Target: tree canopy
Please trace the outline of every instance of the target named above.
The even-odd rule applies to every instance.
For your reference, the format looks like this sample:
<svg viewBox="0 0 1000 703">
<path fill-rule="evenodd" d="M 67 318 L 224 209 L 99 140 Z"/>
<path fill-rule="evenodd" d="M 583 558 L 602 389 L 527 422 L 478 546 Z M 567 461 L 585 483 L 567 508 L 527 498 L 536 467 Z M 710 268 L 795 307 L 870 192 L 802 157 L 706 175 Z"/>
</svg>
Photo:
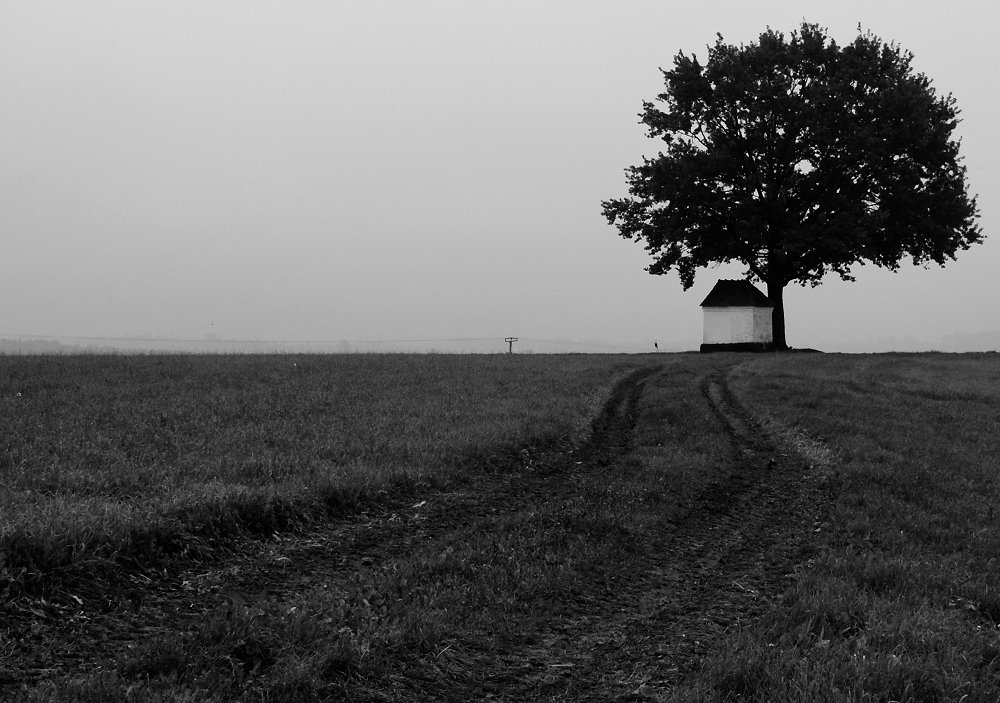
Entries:
<svg viewBox="0 0 1000 703">
<path fill-rule="evenodd" d="M 676 270 L 685 289 L 693 284 L 697 269 L 714 263 L 743 262 L 748 278 L 765 283 L 774 311 L 775 346 L 785 348 L 783 290 L 790 282 L 815 285 L 829 272 L 852 281 L 851 267 L 865 261 L 895 271 L 907 256 L 917 265 L 942 264 L 981 239 L 976 199 L 968 195 L 965 171 L 953 133 L 959 119 L 954 97 L 937 95 L 928 78 L 912 68 L 913 55 L 866 32 L 842 48 L 818 25 L 804 23 L 788 37 L 768 28 L 754 44 L 735 46 L 718 37 L 703 66 L 695 56 L 678 53 L 670 70 L 663 70 L 665 90 L 639 114 L 651 137 L 664 141 L 663 151 L 626 170 L 630 196 L 603 202 L 603 213 L 624 238 L 643 241 L 654 260 L 646 270 L 656 275 Z"/>
</svg>

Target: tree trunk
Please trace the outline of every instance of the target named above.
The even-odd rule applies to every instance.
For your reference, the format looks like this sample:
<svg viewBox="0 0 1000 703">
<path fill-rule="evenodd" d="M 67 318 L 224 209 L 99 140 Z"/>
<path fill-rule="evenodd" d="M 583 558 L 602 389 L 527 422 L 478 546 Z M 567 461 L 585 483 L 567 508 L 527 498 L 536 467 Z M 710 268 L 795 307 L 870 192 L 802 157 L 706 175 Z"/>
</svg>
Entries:
<svg viewBox="0 0 1000 703">
<path fill-rule="evenodd" d="M 767 284 L 767 294 L 769 299 L 773 305 L 772 321 L 773 335 L 773 343 L 776 350 L 781 351 L 789 349 L 786 343 L 783 298 L 783 290 L 786 284 L 784 283 L 773 283 L 769 281 Z"/>
</svg>

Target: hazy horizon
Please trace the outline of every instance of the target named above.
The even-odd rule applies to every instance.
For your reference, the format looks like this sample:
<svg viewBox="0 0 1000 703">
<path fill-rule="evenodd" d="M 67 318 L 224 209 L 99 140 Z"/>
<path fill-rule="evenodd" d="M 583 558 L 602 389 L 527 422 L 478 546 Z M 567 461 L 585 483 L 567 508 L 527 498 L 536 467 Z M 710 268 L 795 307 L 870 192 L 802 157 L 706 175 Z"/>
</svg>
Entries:
<svg viewBox="0 0 1000 703">
<path fill-rule="evenodd" d="M 2 334 L 0 338 L 0 354 L 49 353 L 225 353 L 319 353 L 438 353 L 483 354 L 513 353 L 542 354 L 558 353 L 617 354 L 697 352 L 701 339 L 627 339 L 619 340 L 519 337 L 511 350 L 505 337 L 430 339 L 328 339 L 324 340 L 232 339 L 207 336 L 198 340 L 145 335 L 118 337 L 80 337 Z M 966 334 L 944 335 L 936 339 L 922 339 L 910 336 L 844 340 L 832 349 L 803 346 L 796 347 L 831 353 L 866 354 L 884 352 L 916 353 L 927 352 L 997 352 L 1000 348 L 1000 330 Z"/>
<path fill-rule="evenodd" d="M 676 275 L 649 276 L 643 247 L 620 238 L 601 216 L 601 201 L 626 192 L 624 169 L 660 149 L 638 122 L 638 113 L 662 88 L 661 71 L 678 51 L 703 56 L 719 31 L 730 43 L 752 42 L 767 26 L 788 33 L 805 20 L 825 26 L 840 43 L 852 41 L 859 25 L 915 54 L 914 64 L 941 94 L 954 94 L 963 119 L 958 129 L 972 194 L 978 194 L 985 240 L 942 268 L 904 265 L 897 274 L 862 266 L 853 284 L 829 277 L 817 288 L 788 287 L 785 300 L 789 345 L 833 351 L 889 351 L 892 345 L 1000 343 L 1000 241 L 993 237 L 1000 150 L 993 133 L 1000 88 L 983 75 L 992 63 L 992 29 L 1000 11 L 984 1 L 945 5 L 927 2 L 719 2 L 695 7 L 659 2 L 301 2 L 0 2 L 0 213 L 5 255 L 0 258 L 0 338 L 136 338 L 356 342 L 363 340 L 541 340 L 672 349 L 701 341 L 701 301 L 718 279 L 740 277 L 738 265 L 700 271 L 693 289 L 684 292 Z"/>
</svg>

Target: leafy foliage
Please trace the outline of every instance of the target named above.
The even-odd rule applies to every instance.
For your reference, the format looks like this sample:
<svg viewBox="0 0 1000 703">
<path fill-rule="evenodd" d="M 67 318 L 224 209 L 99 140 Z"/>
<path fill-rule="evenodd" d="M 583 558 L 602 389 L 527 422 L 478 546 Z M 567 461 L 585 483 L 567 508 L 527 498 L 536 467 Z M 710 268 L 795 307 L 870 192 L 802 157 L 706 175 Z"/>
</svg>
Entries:
<svg viewBox="0 0 1000 703">
<path fill-rule="evenodd" d="M 918 265 L 934 262 L 941 265 L 981 238 L 976 200 L 967 195 L 966 174 L 953 133 L 959 117 L 953 96 L 938 96 L 926 76 L 913 70 L 911 54 L 866 32 L 842 48 L 818 26 L 805 23 L 789 37 L 769 29 L 753 45 L 733 46 L 719 36 L 703 66 L 696 57 L 678 53 L 672 69 L 664 72 L 666 90 L 640 114 L 651 137 L 663 139 L 665 151 L 627 170 L 630 197 L 603 202 L 604 214 L 626 239 L 643 240 L 654 260 L 647 270 L 655 275 L 677 270 L 685 290 L 693 284 L 697 269 L 716 262 L 743 262 L 749 277 L 765 282 L 779 315 L 781 290 L 790 282 L 815 285 L 830 271 L 852 281 L 851 267 L 866 261 L 895 271 L 906 256 Z"/>
</svg>

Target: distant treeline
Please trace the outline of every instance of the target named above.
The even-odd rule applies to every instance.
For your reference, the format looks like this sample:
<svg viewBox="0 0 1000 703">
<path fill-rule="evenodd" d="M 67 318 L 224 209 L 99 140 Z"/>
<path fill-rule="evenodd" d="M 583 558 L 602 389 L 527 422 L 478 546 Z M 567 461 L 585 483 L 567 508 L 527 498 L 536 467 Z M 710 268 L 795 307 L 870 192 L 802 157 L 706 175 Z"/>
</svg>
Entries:
<svg viewBox="0 0 1000 703">
<path fill-rule="evenodd" d="M 319 354 L 372 353 L 449 353 L 474 354 L 507 353 L 508 347 L 503 337 L 487 338 L 363 340 L 317 341 L 288 341 L 207 339 L 133 338 L 67 337 L 61 341 L 53 338 L 0 338 L 0 355 L 61 354 L 281 354 L 296 353 Z M 698 348 L 694 340 L 687 343 L 660 340 L 655 347 L 652 341 L 624 341 L 619 343 L 521 337 L 513 347 L 513 353 L 629 353 L 663 351 L 682 351 Z"/>
<path fill-rule="evenodd" d="M 65 345 L 56 340 L 44 339 L 0 339 L 0 354 L 9 355 L 34 354 L 62 354 L 77 353 L 81 350 L 75 346 Z"/>
</svg>

